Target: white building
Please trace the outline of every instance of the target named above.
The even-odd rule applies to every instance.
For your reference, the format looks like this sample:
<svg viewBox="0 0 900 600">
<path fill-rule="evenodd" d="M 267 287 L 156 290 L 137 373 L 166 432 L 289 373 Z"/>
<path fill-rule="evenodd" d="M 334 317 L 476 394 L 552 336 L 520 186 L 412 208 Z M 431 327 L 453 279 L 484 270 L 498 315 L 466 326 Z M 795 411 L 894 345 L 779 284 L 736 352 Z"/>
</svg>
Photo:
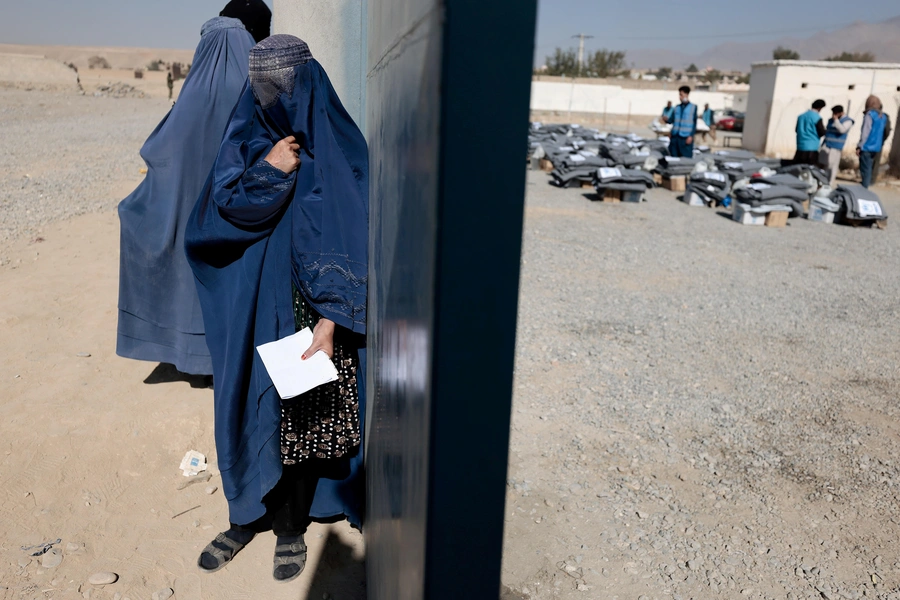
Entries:
<svg viewBox="0 0 900 600">
<path fill-rule="evenodd" d="M 809 109 L 816 99 L 823 99 L 827 104 L 821 113 L 826 122 L 830 118 L 832 105 L 843 105 L 847 114 L 857 122 L 849 135 L 844 154 L 853 154 L 858 143 L 866 98 L 871 94 L 878 95 L 894 127 L 900 104 L 900 64 L 852 63 L 817 61 L 774 61 L 753 64 L 743 140 L 745 148 L 771 156 L 786 158 L 792 157 L 796 150 L 795 126 L 798 115 Z M 885 144 L 886 151 L 892 142 L 893 134 Z M 884 151 L 883 160 L 887 159 L 888 152 Z"/>
</svg>

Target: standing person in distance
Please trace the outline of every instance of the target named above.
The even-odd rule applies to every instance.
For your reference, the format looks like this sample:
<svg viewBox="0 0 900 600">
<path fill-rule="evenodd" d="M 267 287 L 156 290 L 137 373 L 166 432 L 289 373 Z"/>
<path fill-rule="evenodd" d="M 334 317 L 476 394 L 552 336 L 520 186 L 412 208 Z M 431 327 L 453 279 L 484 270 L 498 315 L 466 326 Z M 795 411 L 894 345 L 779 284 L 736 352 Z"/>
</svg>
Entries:
<svg viewBox="0 0 900 600">
<path fill-rule="evenodd" d="M 843 106 L 837 105 L 832 108 L 832 117 L 827 125 L 823 149 L 820 153 L 819 165 L 830 172 L 830 187 L 834 189 L 840 165 L 841 156 L 847 140 L 849 132 L 854 124 L 854 120 L 845 114 Z"/>
<path fill-rule="evenodd" d="M 692 158 L 694 141 L 697 129 L 698 107 L 689 100 L 691 89 L 687 86 L 682 86 L 679 91 L 680 104 L 673 109 L 672 120 L 672 128 L 669 149 L 671 156 L 678 157 Z"/>
<path fill-rule="evenodd" d="M 702 119 L 709 129 L 709 134 L 715 142 L 716 140 L 716 125 L 714 121 L 714 113 L 707 102 L 702 113 Z M 703 138 L 705 143 L 707 136 L 707 132 L 703 132 Z"/>
<path fill-rule="evenodd" d="M 675 110 L 671 101 L 668 101 L 662 112 L 662 122 L 667 124 L 671 124 L 673 115 Z"/>
<path fill-rule="evenodd" d="M 867 188 L 872 184 L 874 168 L 876 169 L 875 159 L 881 152 L 885 141 L 889 136 L 891 129 L 890 122 L 887 115 L 883 113 L 880 99 L 873 95 L 867 99 L 865 107 L 865 114 L 861 130 L 860 142 L 857 146 L 857 154 L 859 158 L 862 186 Z"/>
<path fill-rule="evenodd" d="M 827 105 L 823 99 L 817 99 L 812 105 L 811 109 L 805 112 L 798 117 L 795 128 L 797 149 L 793 160 L 794 164 L 806 164 L 816 166 L 819 162 L 819 151 L 821 144 L 821 139 L 826 135 L 826 130 L 819 112 Z"/>
</svg>

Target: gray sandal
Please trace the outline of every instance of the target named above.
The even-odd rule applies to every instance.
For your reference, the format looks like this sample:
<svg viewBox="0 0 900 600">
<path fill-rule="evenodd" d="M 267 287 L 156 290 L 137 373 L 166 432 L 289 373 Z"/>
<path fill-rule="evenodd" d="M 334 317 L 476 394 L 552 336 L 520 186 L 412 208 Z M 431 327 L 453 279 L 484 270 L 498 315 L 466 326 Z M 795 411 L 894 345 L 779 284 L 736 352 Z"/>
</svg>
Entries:
<svg viewBox="0 0 900 600">
<path fill-rule="evenodd" d="M 213 573 L 223 568 L 230 562 L 239 551 L 243 549 L 246 545 L 241 543 L 226 536 L 225 533 L 219 533 L 213 541 L 204 548 L 197 563 L 200 570 L 206 573 Z M 203 565 L 203 554 L 210 555 L 217 565 L 213 568 L 208 568 Z"/>
<path fill-rule="evenodd" d="M 286 583 L 294 580 L 302 573 L 305 567 L 307 558 L 307 547 L 301 536 L 298 541 L 288 544 L 277 544 L 275 548 L 275 555 L 273 561 L 273 576 L 276 581 Z"/>
</svg>

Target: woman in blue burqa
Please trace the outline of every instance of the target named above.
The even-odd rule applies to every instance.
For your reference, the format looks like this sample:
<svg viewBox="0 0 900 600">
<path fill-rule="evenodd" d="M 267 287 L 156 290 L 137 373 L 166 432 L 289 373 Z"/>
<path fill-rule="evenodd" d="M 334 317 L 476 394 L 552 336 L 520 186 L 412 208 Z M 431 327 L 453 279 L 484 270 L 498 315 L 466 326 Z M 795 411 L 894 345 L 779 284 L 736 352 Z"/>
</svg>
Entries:
<svg viewBox="0 0 900 600">
<path fill-rule="evenodd" d="M 266 39 L 251 50 L 249 84 L 238 102 L 210 178 L 190 218 L 186 238 L 187 255 L 196 277 L 215 377 L 215 431 L 218 466 L 229 506 L 230 526 L 206 547 L 199 558 L 199 569 L 210 572 L 223 568 L 257 533 L 271 528 L 276 535 L 274 579 L 285 582 L 299 576 L 307 558 L 303 536 L 312 519 L 346 518 L 359 527 L 363 508 L 362 442 L 365 404 L 364 390 L 368 223 L 368 163 L 366 141 L 338 98 L 322 66 L 313 58 L 306 43 L 292 36 L 278 35 Z M 280 399 L 255 347 L 286 337 L 307 326 L 313 330 L 313 342 L 303 355 L 303 360 L 322 350 L 333 359 L 340 378 L 289 401 Z"/>
<path fill-rule="evenodd" d="M 184 254 L 184 228 L 214 162 L 230 116 L 246 81 L 253 39 L 238 19 L 217 17 L 203 24 L 199 46 L 177 102 L 144 144 L 140 154 L 148 166 L 147 178 L 118 207 L 121 227 L 119 311 L 116 354 L 128 358 L 173 364 L 181 372 L 196 375 L 211 375 L 212 369 L 194 278 Z"/>
</svg>

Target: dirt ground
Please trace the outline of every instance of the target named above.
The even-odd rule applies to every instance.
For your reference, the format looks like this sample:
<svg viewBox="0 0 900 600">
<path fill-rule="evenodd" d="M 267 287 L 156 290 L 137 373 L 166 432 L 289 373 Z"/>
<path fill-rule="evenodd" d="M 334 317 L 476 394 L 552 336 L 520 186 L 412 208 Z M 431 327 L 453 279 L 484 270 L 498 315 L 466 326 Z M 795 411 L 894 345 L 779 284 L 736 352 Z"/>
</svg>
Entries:
<svg viewBox="0 0 900 600">
<path fill-rule="evenodd" d="M 274 536 L 260 535 L 226 570 L 212 575 L 201 575 L 195 565 L 200 551 L 227 523 L 227 508 L 220 490 L 208 496 L 205 487 L 222 485 L 211 463 L 212 481 L 177 491 L 176 486 L 185 480 L 177 466 L 186 450 L 197 449 L 214 461 L 212 394 L 157 370 L 155 364 L 120 359 L 114 354 L 118 268 L 118 221 L 115 214 L 87 215 L 46 227 L 38 240 L 17 240 L 8 251 L 11 262 L 0 268 L 0 355 L 0 478 L 3 492 L 0 496 L 0 599 L 81 598 L 89 590 L 91 599 L 148 599 L 155 590 L 172 587 L 178 598 L 230 599 L 273 598 L 361 598 L 364 587 L 363 539 L 345 523 L 313 526 L 308 536 L 310 562 L 299 582 L 279 586 L 271 577 Z M 49 570 L 19 548 L 61 539 L 63 562 Z M 121 577 L 116 584 L 100 588 L 84 584 L 97 571 L 113 571 Z M 136 181 L 118 183 L 123 198 Z"/>
</svg>

